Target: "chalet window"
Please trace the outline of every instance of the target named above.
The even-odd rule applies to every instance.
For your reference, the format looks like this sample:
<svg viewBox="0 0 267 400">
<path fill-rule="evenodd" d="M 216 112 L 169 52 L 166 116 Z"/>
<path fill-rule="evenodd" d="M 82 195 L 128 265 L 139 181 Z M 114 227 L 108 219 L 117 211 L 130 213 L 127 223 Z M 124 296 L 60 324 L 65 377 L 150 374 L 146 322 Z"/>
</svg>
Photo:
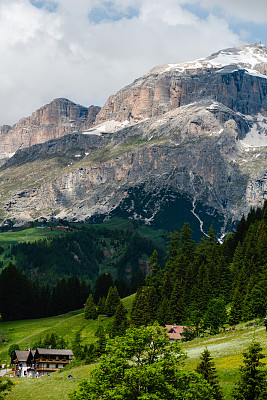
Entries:
<svg viewBox="0 0 267 400">
<path fill-rule="evenodd" d="M 49 364 L 47 364 L 46 367 L 49 368 Z"/>
<path fill-rule="evenodd" d="M 58 368 L 58 364 L 56 364 L 56 368 Z"/>
</svg>

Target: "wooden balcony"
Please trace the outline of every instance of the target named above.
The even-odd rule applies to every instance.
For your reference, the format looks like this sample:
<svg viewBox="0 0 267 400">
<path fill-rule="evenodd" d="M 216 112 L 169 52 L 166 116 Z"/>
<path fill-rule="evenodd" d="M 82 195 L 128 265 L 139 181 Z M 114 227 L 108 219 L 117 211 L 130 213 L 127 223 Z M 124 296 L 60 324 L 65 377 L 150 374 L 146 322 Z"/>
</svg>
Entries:
<svg viewBox="0 0 267 400">
<path fill-rule="evenodd" d="M 35 364 L 42 363 L 51 363 L 60 364 L 58 363 L 63 364 L 69 364 L 70 360 L 68 359 L 56 359 L 52 358 L 54 359 L 42 358 L 40 358 L 35 360 Z"/>
</svg>

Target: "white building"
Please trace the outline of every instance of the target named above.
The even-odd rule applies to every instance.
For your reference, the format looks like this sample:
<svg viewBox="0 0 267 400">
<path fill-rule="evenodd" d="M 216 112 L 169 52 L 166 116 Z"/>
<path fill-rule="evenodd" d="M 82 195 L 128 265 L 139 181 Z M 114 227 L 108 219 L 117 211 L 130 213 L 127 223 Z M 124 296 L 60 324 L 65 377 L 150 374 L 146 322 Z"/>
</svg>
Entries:
<svg viewBox="0 0 267 400">
<path fill-rule="evenodd" d="M 66 349 L 48 349 L 38 348 L 32 352 L 31 350 L 25 351 L 16 350 L 13 355 L 11 359 L 11 363 L 15 365 L 13 369 L 14 373 L 16 377 L 40 377 L 51 373 L 61 369 L 72 361 L 73 354 L 72 350 Z"/>
</svg>

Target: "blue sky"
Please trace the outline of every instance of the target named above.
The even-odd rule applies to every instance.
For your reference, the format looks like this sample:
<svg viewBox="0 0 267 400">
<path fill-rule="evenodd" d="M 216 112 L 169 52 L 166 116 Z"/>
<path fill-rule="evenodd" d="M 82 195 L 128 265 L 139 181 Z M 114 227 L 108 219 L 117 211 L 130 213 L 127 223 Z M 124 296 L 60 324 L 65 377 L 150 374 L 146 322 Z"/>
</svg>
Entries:
<svg viewBox="0 0 267 400">
<path fill-rule="evenodd" d="M 103 105 L 110 95 L 156 66 L 162 64 L 184 62 L 207 56 L 223 48 L 232 47 L 246 43 L 267 42 L 267 0 L 223 0 L 147 0 L 0 0 L 0 83 L 1 87 L 0 108 L 0 124 L 13 124 L 23 117 L 29 115 L 36 109 L 57 97 L 65 97 L 75 102 L 88 106 L 92 104 Z"/>
</svg>

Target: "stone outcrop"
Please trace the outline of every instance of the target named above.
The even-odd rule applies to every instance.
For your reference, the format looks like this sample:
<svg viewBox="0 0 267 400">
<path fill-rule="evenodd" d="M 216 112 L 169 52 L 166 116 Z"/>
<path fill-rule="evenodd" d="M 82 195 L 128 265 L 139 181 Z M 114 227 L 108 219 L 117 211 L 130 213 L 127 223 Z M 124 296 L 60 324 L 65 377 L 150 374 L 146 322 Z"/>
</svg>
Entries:
<svg viewBox="0 0 267 400">
<path fill-rule="evenodd" d="M 80 130 L 90 128 L 94 122 L 96 116 L 100 109 L 100 107 L 92 106 L 88 108 L 78 105 L 66 99 L 60 99 L 62 98 L 54 100 L 50 103 L 42 107 L 33 113 L 30 117 L 21 119 L 19 122 L 12 127 L 2 126 L 0 132 L 0 159 L 5 159 L 11 156 L 19 149 L 32 146 L 36 144 L 44 142 L 51 139 L 63 136 L 71 132 Z"/>
<path fill-rule="evenodd" d="M 153 69 L 147 74 L 127 86 L 114 95 L 110 96 L 96 118 L 96 124 L 112 119 L 123 121 L 127 120 L 137 122 L 143 119 L 159 115 L 181 106 L 206 98 L 220 102 L 235 111 L 245 114 L 266 113 L 267 107 L 267 81 L 266 77 L 267 67 L 267 49 L 261 45 L 243 46 L 239 48 L 227 49 L 197 62 L 158 67 Z M 234 64 L 228 65 L 221 64 L 220 57 L 227 57 Z M 244 54 L 246 50 L 248 60 L 246 64 Z M 239 54 L 241 62 L 237 61 Z M 266 62 L 259 61 L 266 58 Z"/>
</svg>

